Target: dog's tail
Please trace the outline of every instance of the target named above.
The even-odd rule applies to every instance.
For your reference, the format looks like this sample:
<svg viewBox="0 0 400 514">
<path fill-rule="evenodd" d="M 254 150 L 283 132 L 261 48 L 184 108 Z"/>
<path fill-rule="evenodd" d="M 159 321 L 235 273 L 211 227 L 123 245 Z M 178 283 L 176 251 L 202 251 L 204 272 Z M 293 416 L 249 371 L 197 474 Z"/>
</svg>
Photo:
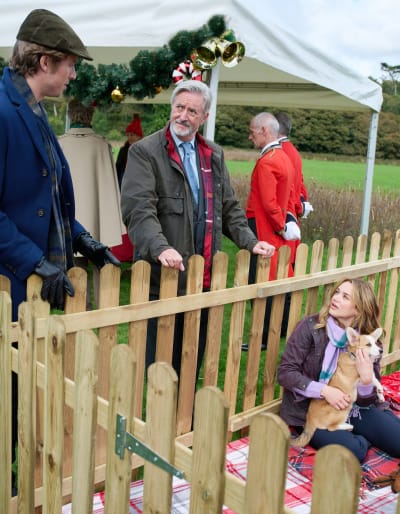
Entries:
<svg viewBox="0 0 400 514">
<path fill-rule="evenodd" d="M 315 432 L 316 428 L 317 427 L 311 427 L 306 424 L 304 428 L 302 433 L 297 437 L 290 440 L 290 445 L 298 447 L 304 447 L 309 443 Z"/>
</svg>

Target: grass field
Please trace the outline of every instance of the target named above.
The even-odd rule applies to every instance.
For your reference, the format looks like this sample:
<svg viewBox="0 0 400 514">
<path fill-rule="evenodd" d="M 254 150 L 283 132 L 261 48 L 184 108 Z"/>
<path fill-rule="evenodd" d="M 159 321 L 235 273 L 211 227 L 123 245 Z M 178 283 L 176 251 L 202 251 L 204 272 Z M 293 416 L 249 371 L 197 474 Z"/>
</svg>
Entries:
<svg viewBox="0 0 400 514">
<path fill-rule="evenodd" d="M 333 156 L 331 161 L 329 158 L 303 158 L 303 174 L 306 185 L 311 182 L 323 185 L 337 189 L 344 187 L 362 191 L 364 187 L 366 168 L 365 162 L 352 162 L 343 161 L 342 159 L 338 160 Z M 374 167 L 374 171 L 373 190 L 388 193 L 393 192 L 400 193 L 400 165 L 376 163 Z M 247 175 L 250 177 L 258 152 L 253 150 L 243 151 L 239 150 L 225 149 L 225 156 L 228 168 L 232 175 L 239 174 Z M 113 146 L 113 151 L 115 158 L 122 143 L 115 143 Z M 244 160 L 239 160 L 241 155 Z"/>
<path fill-rule="evenodd" d="M 366 167 L 365 163 L 361 163 L 334 161 L 307 159 L 303 159 L 303 174 L 306 185 L 311 182 L 320 184 L 337 189 L 345 187 L 357 190 L 363 190 L 364 186 Z M 373 191 L 392 192 L 400 193 L 400 166 L 388 164 L 375 164 L 374 170 Z M 244 161 L 228 160 L 227 165 L 231 174 L 241 174 L 250 175 L 254 165 L 254 161 Z"/>
</svg>

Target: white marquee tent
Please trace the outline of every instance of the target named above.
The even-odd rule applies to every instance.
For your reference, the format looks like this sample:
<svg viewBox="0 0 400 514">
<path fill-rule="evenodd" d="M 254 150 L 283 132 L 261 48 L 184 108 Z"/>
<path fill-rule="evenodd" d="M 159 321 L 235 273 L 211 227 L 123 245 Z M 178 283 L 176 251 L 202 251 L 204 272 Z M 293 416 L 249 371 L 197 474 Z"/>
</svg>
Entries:
<svg viewBox="0 0 400 514">
<path fill-rule="evenodd" d="M 336 110 L 371 111 L 371 119 L 362 215 L 360 233 L 368 233 L 369 216 L 378 119 L 382 101 L 382 92 L 379 85 L 355 72 L 303 42 L 301 35 L 291 33 L 277 22 L 276 4 L 274 0 L 260 1 L 256 10 L 247 8 L 245 0 L 198 0 L 195 4 L 184 0 L 148 0 L 144 2 L 136 0 L 95 0 L 43 1 L 39 3 L 31 0 L 3 0 L 0 9 L 2 28 L 0 32 L 0 56 L 8 59 L 19 27 L 25 17 L 32 9 L 47 8 L 57 13 L 70 23 L 88 47 L 96 63 L 128 63 L 141 48 L 153 49 L 163 46 L 180 30 L 197 30 L 214 15 L 224 15 L 227 27 L 233 30 L 238 41 L 244 42 L 247 55 L 238 66 L 231 68 L 217 65 L 218 75 L 215 104 L 240 105 L 254 105 L 287 108 L 331 109 Z M 144 102 L 169 102 L 170 93 L 167 89 L 153 99 L 145 99 Z"/>
</svg>

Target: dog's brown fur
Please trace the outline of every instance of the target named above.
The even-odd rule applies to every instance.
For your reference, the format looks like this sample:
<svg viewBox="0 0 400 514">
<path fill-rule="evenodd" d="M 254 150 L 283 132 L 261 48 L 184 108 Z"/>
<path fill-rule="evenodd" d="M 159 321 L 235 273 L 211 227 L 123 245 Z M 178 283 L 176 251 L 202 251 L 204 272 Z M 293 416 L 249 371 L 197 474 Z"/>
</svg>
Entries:
<svg viewBox="0 0 400 514">
<path fill-rule="evenodd" d="M 355 353 L 358 348 L 369 348 L 371 358 L 375 358 L 379 355 L 380 350 L 376 343 L 382 333 L 382 328 L 376 329 L 372 334 L 359 336 L 355 330 L 349 327 L 346 331 L 349 343 L 347 351 L 341 353 L 338 359 L 337 368 L 329 382 L 329 386 L 335 387 L 350 395 L 351 399 L 348 408 L 339 410 L 330 405 L 325 399 L 312 399 L 310 402 L 303 432 L 297 438 L 291 439 L 291 445 L 296 446 L 306 446 L 317 429 L 327 429 L 331 431 L 341 429 L 351 430 L 352 426 L 346 423 L 349 414 L 353 403 L 356 399 L 357 395 L 357 384 L 359 377 L 355 364 Z"/>
</svg>

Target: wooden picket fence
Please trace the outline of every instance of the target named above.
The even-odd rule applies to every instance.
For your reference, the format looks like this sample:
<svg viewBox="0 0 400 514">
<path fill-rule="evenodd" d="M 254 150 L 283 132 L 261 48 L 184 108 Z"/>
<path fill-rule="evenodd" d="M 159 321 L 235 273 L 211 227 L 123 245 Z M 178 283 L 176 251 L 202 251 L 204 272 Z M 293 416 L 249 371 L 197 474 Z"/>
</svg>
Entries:
<svg viewBox="0 0 400 514">
<path fill-rule="evenodd" d="M 267 282 L 269 261 L 259 259 L 256 284 L 248 284 L 249 252 L 240 250 L 237 255 L 232 287 L 227 287 L 228 259 L 223 252 L 214 257 L 211 292 L 201 293 L 203 259 L 194 255 L 189 262 L 187 296 L 177 297 L 177 271 L 165 269 L 162 273 L 161 300 L 149 302 L 149 265 L 142 261 L 132 266 L 130 305 L 120 305 L 120 270 L 110 265 L 101 270 L 99 308 L 86 313 L 86 273 L 76 267 L 69 272 L 77 294 L 68 299 L 64 315 L 50 315 L 48 305 L 40 299 L 40 280 L 35 276 L 29 279 L 28 301 L 20 305 L 18 322 L 12 323 L 7 281 L 0 280 L 0 308 L 1 322 L 0 345 L 0 415 L 6 422 L 0 437 L 0 512 L 32 513 L 36 509 L 49 514 L 61 512 L 61 505 L 72 498 L 73 512 L 90 513 L 94 483 L 106 487 L 106 513 L 126 513 L 132 469 L 143 466 L 143 459 L 126 451 L 123 460 L 115 454 L 117 413 L 126 417 L 128 431 L 185 474 L 192 486 L 190 513 L 220 512 L 223 503 L 238 513 L 285 512 L 283 502 L 289 435 L 286 427 L 279 418 L 280 392 L 276 384 L 276 372 L 282 342 L 280 334 L 285 295 L 291 293 L 288 335 L 302 315 L 318 310 L 327 287 L 343 277 L 367 277 L 375 287 L 386 333 L 382 366 L 389 371 L 400 361 L 400 305 L 398 301 L 400 256 L 400 232 L 393 237 L 390 233 L 373 235 L 370 242 L 362 235 L 355 244 L 352 238 L 346 238 L 341 247 L 337 239 L 330 240 L 325 259 L 323 243 L 318 241 L 313 244 L 310 257 L 308 245 L 302 244 L 298 249 L 294 278 L 284 278 L 290 253 L 286 247 L 280 250 L 277 281 Z M 314 477 L 312 512 L 355 512 L 348 507 L 357 503 L 360 468 L 344 449 L 319 451 Z M 170 512 L 171 475 L 144 461 L 145 512 Z M 251 442 L 246 484 L 224 472 L 225 445 L 234 432 L 250 427 Z M 19 375 L 19 398 L 18 497 L 10 499 L 11 368 Z M 185 313 L 182 367 L 178 389 L 175 372 L 170 368 L 174 319 L 177 312 Z M 205 363 L 197 394 L 194 380 L 201 308 L 209 308 L 209 317 Z M 146 392 L 144 362 L 147 318 L 158 317 L 157 363 L 149 370 Z M 267 352 L 260 349 L 265 303 L 268 296 L 273 297 Z M 341 485 L 333 480 L 333 475 L 347 483 L 346 492 L 339 499 L 335 493 Z M 248 336 L 249 352 L 241 352 L 242 340 Z"/>
</svg>

